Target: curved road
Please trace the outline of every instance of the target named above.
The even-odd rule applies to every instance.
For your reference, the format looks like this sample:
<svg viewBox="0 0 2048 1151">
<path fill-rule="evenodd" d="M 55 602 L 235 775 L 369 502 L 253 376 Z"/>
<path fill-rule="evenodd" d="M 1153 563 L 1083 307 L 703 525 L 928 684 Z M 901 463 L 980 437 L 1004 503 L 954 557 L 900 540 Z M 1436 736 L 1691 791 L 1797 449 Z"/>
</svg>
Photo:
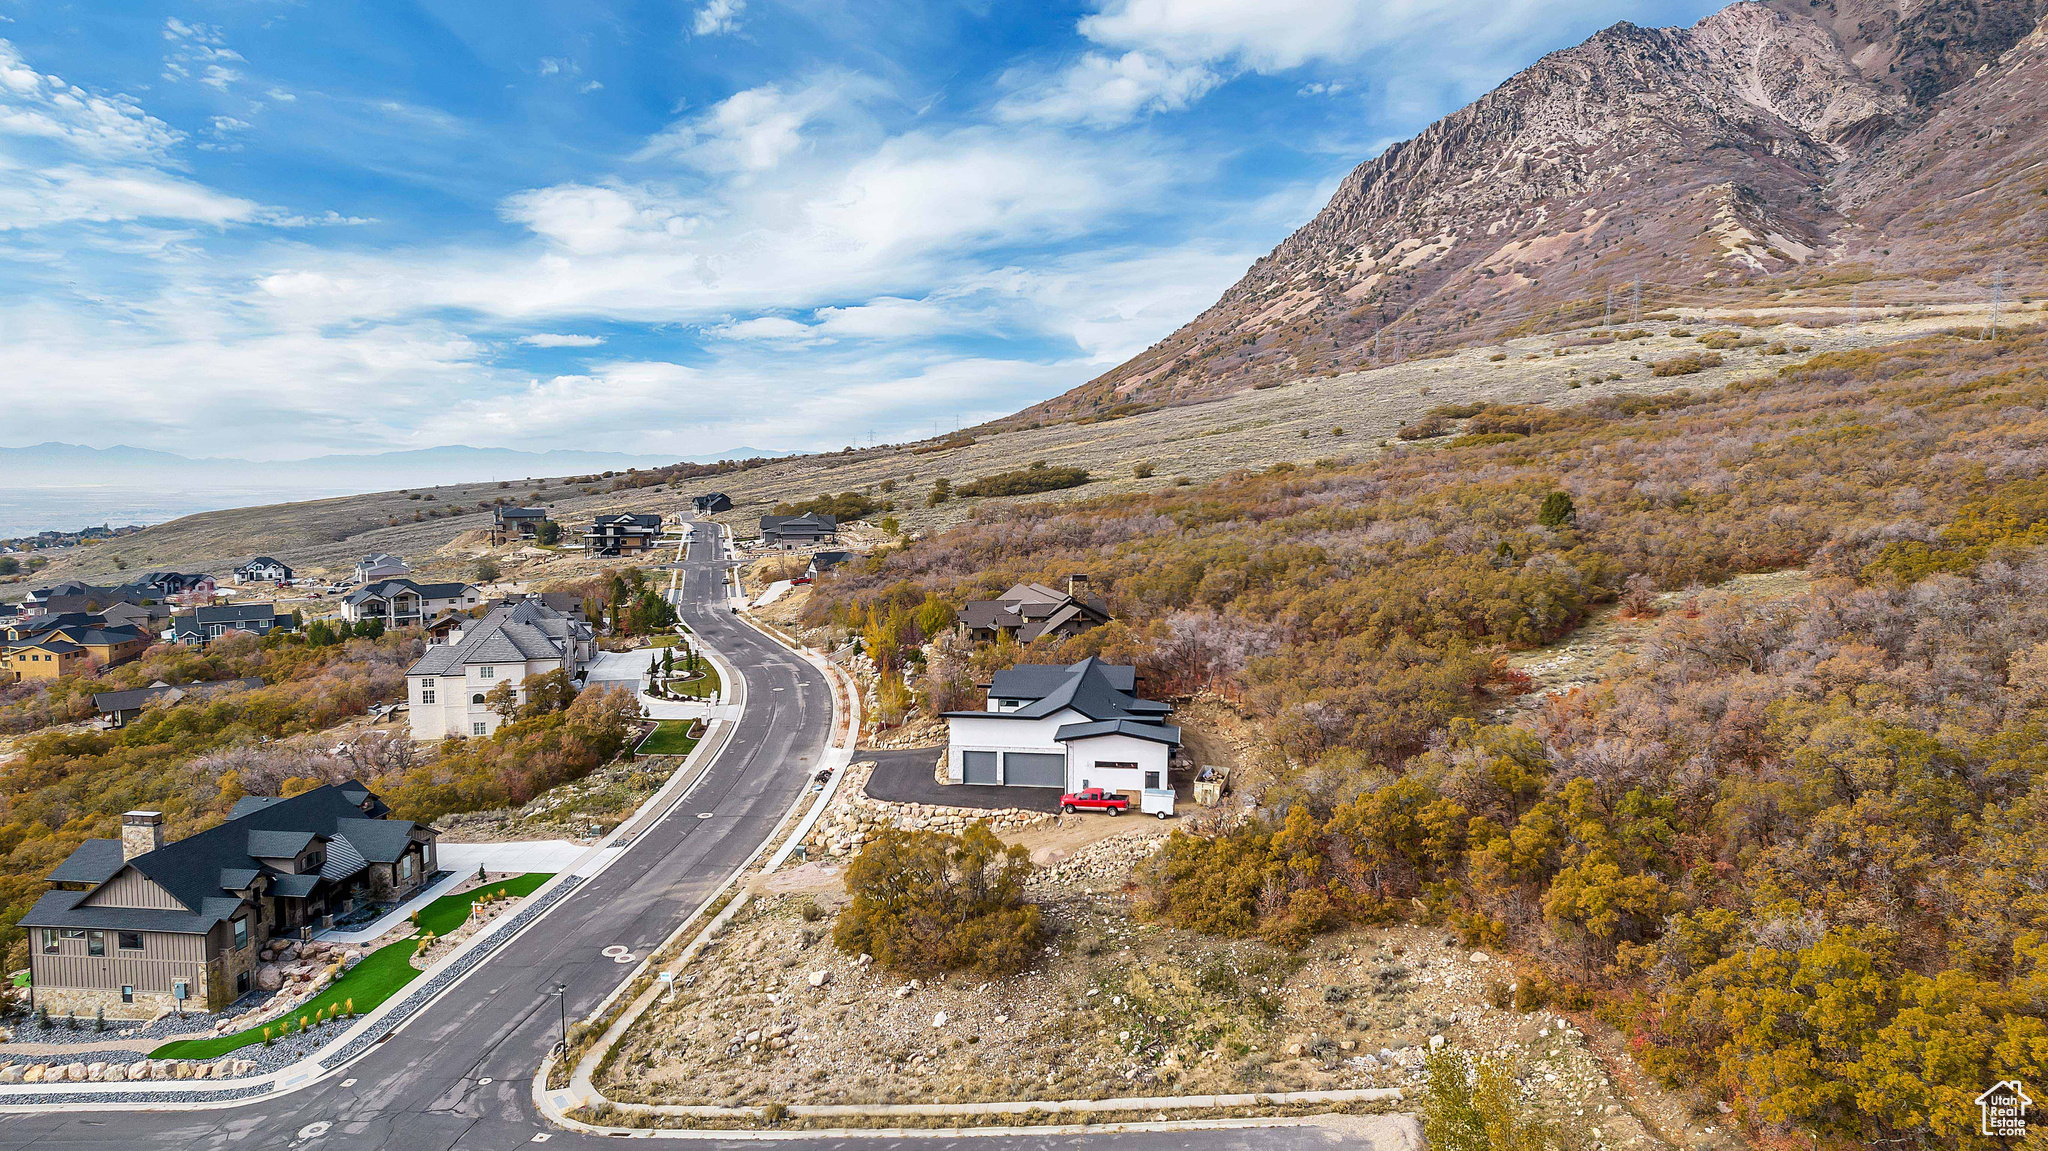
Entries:
<svg viewBox="0 0 2048 1151">
<path fill-rule="evenodd" d="M 693 541 L 676 598 L 685 623 L 745 674 L 749 686 L 743 715 L 697 787 L 629 844 L 616 859 L 385 1041 L 339 1073 L 295 1092 L 234 1107 L 184 1112 L 71 1111 L 0 1115 L 0 1150 L 272 1148 L 427 1151 L 615 1146 L 612 1140 L 562 1131 L 540 1120 L 531 1104 L 531 1075 L 560 1033 L 560 1016 L 550 988 L 566 982 L 571 1020 L 592 1011 L 631 969 L 599 954 L 606 946 L 623 945 L 642 957 L 755 850 L 804 787 L 821 756 L 832 723 L 832 694 L 821 673 L 773 641 L 735 620 L 726 605 L 724 567 L 715 539 Z M 1330 1147 L 1342 1139 L 1315 1127 L 1087 1137 L 972 1138 L 960 1141 L 980 1151 L 1047 1146 L 1114 1145 L 1117 1151 L 1154 1151 L 1198 1145 L 1205 1149 Z M 907 1145 L 922 1151 L 953 1140 L 876 1137 L 827 1142 L 868 1151 Z"/>
</svg>

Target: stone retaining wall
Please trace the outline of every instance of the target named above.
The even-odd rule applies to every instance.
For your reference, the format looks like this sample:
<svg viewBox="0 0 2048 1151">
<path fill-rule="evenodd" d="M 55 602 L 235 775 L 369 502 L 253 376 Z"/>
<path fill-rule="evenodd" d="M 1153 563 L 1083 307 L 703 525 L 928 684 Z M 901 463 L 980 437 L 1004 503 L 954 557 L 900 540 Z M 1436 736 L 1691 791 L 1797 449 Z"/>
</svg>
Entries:
<svg viewBox="0 0 2048 1151">
<path fill-rule="evenodd" d="M 939 805 L 885 802 L 866 796 L 864 788 L 875 763 L 863 760 L 850 765 L 834 796 L 831 808 L 819 819 L 805 843 L 813 856 L 846 857 L 854 854 L 882 828 L 958 833 L 976 821 L 985 821 L 998 835 L 1055 820 L 1055 815 L 1012 809 L 987 810 Z"/>
<path fill-rule="evenodd" d="M 212 1061 L 162 1060 L 143 1059 L 130 1062 L 90 1062 L 10 1063 L 0 1064 L 0 1084 L 55 1082 L 126 1082 L 150 1080 L 192 1080 L 225 1079 L 248 1074 L 254 1069 L 254 1063 L 244 1059 L 224 1058 Z"/>
</svg>

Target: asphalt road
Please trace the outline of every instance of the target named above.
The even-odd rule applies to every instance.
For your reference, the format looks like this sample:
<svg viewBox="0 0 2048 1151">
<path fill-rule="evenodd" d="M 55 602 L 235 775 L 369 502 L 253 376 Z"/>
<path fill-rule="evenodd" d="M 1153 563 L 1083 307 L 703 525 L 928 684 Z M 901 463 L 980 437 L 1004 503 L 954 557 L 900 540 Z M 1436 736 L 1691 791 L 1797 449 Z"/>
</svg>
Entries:
<svg viewBox="0 0 2048 1151">
<path fill-rule="evenodd" d="M 828 736 L 832 715 L 830 687 L 815 669 L 734 618 L 726 606 L 716 544 L 693 543 L 678 598 L 685 623 L 745 673 L 749 686 L 746 708 L 730 740 L 693 793 L 642 834 L 612 863 L 392 1036 L 342 1072 L 303 1090 L 237 1107 L 183 1112 L 72 1111 L 0 1116 L 0 1151 L 110 1151 L 143 1148 L 279 1148 L 429 1151 L 617 1146 L 612 1140 L 556 1130 L 537 1117 L 531 1103 L 531 1075 L 560 1033 L 560 1014 L 549 988 L 566 982 L 571 1019 L 591 1011 L 632 969 L 599 953 L 615 943 L 642 957 L 753 852 L 811 776 Z M 834 1148 L 970 1146 L 978 1151 L 1114 1145 L 1115 1151 L 1320 1149 L 1344 1142 L 1336 1133 L 1314 1127 L 1107 1136 L 943 1139 L 874 1137 L 825 1141 Z"/>
</svg>

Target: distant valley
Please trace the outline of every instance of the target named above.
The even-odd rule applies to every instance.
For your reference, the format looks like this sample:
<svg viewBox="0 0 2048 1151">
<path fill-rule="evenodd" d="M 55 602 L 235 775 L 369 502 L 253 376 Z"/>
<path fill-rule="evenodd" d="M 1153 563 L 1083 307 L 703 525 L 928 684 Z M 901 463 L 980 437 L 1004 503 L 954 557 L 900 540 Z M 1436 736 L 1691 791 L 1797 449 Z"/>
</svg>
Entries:
<svg viewBox="0 0 2048 1151">
<path fill-rule="evenodd" d="M 463 482 L 490 482 L 657 467 L 678 462 L 678 457 L 575 450 L 537 452 L 458 446 L 369 454 L 335 454 L 283 462 L 214 457 L 198 458 L 127 446 L 96 448 L 52 441 L 25 447 L 0 448 L 0 538 L 97 525 L 154 524 L 201 512 Z M 788 455 L 782 451 L 744 447 L 684 457 L 689 462 Z"/>
</svg>

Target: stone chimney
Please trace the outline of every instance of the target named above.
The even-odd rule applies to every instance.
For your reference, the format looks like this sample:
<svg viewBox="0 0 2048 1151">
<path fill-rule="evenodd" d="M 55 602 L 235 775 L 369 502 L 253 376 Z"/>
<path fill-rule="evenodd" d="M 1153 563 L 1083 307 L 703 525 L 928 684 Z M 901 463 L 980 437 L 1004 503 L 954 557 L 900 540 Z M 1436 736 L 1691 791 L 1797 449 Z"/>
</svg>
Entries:
<svg viewBox="0 0 2048 1151">
<path fill-rule="evenodd" d="M 1078 598 L 1088 590 L 1089 578 L 1086 574 L 1070 574 L 1067 581 L 1067 592 L 1069 596 Z"/>
<path fill-rule="evenodd" d="M 122 841 L 124 862 L 163 846 L 163 814 L 156 811 L 132 810 L 123 814 Z"/>
</svg>

